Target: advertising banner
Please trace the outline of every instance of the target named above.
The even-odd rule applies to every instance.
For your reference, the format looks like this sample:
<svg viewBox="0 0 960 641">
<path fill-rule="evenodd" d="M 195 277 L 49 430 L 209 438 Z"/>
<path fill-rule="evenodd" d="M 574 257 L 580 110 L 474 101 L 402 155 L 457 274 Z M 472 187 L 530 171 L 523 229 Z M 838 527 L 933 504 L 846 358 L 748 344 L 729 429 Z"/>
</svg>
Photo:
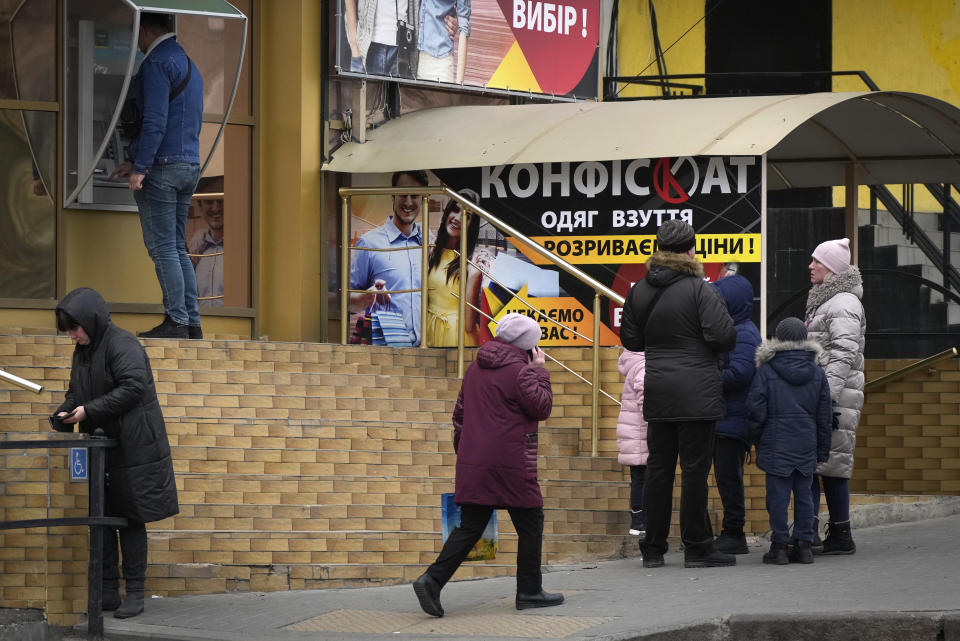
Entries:
<svg viewBox="0 0 960 641">
<path fill-rule="evenodd" d="M 655 237 L 660 224 L 675 217 L 691 223 L 697 235 L 696 253 L 710 282 L 732 272 L 745 276 L 760 291 L 762 180 L 762 157 L 713 156 L 622 160 L 602 162 L 525 164 L 396 173 L 392 175 L 353 174 L 353 186 L 420 186 L 445 184 L 623 297 L 634 283 L 646 276 L 646 261 L 657 249 Z M 476 217 L 464 216 L 454 200 L 439 196 L 428 199 L 428 220 L 420 220 L 420 197 L 357 196 L 351 199 L 351 289 L 369 291 L 351 298 L 351 342 L 372 344 L 415 345 L 425 339 L 430 347 L 457 346 L 460 266 L 455 254 L 461 233 L 466 233 L 469 257 L 477 267 L 467 266 L 466 346 L 478 346 L 495 335 L 496 320 L 511 311 L 529 314 L 541 323 L 543 347 L 591 345 L 593 329 L 593 289 Z M 607 346 L 619 345 L 621 306 L 601 296 L 600 343 Z M 419 327 L 420 285 L 420 239 L 425 229 L 428 243 L 427 328 Z M 392 322 L 395 327 L 393 339 L 382 327 Z M 759 305 L 755 305 L 754 320 L 759 320 Z M 376 292 L 395 292 L 388 297 Z"/>
<path fill-rule="evenodd" d="M 657 229 L 665 221 L 676 217 L 691 223 L 697 234 L 696 254 L 703 263 L 708 281 L 736 271 L 752 281 L 755 293 L 760 291 L 762 158 L 714 156 L 624 160 L 604 162 L 552 163 L 435 170 L 435 174 L 454 191 L 466 188 L 477 191 L 480 205 L 525 235 L 624 297 L 632 285 L 646 275 L 646 261 L 656 250 Z M 571 331 L 541 320 L 544 346 L 587 346 L 592 332 L 594 291 L 589 287 L 508 238 L 503 238 L 492 261 L 492 277 L 485 281 L 481 302 L 495 319 L 512 310 L 530 314 L 530 308 L 508 292 L 514 292 L 541 313 L 566 325 Z M 602 297 L 600 344 L 618 345 L 621 307 Z"/>
<path fill-rule="evenodd" d="M 562 99 L 596 99 L 598 95 L 600 0 L 561 0 L 554 2 L 539 0 L 338 0 L 338 11 L 336 69 L 340 74 L 435 84 L 441 86 L 513 93 L 547 95 Z"/>
</svg>

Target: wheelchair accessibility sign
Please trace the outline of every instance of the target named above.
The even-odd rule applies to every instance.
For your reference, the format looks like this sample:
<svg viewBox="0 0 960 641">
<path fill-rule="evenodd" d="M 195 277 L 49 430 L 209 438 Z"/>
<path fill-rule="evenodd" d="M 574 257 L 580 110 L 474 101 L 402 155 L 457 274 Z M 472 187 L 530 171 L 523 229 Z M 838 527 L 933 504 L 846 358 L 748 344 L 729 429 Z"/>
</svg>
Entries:
<svg viewBox="0 0 960 641">
<path fill-rule="evenodd" d="M 70 465 L 71 481 L 86 481 L 88 477 L 87 456 L 88 452 L 87 448 L 70 448 Z"/>
</svg>

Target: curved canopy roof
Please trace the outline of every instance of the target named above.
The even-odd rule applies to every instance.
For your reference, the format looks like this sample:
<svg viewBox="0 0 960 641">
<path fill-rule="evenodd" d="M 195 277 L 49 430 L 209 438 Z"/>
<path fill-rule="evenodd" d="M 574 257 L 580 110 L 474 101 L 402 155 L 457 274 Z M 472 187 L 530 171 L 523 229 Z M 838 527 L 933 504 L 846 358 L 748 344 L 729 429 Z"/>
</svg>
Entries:
<svg viewBox="0 0 960 641">
<path fill-rule="evenodd" d="M 564 103 L 505 106 L 458 106 L 423 110 L 395 119 L 368 133 L 367 143 L 348 142 L 336 150 L 323 169 L 357 173 L 488 165 L 710 155 L 768 155 L 768 189 L 843 185 L 849 161 L 856 161 L 858 184 L 960 182 L 960 108 L 926 95 L 901 92 L 852 92 L 675 100 Z"/>
</svg>

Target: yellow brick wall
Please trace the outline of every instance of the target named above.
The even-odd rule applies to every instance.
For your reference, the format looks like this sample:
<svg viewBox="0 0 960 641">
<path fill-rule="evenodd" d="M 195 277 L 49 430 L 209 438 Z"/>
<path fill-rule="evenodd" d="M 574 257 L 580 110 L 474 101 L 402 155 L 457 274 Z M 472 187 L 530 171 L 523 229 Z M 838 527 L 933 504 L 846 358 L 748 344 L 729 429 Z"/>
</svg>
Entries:
<svg viewBox="0 0 960 641">
<path fill-rule="evenodd" d="M 441 544 L 439 494 L 453 490 L 454 462 L 450 416 L 459 387 L 455 351 L 343 347 L 331 345 L 225 341 L 151 341 L 148 347 L 173 453 L 181 506 L 179 515 L 151 525 L 147 590 L 154 594 L 171 595 L 239 590 L 275 590 L 338 587 L 410 581 L 436 556 Z M 630 472 L 616 462 L 616 403 L 601 396 L 597 458 L 592 458 L 591 393 L 589 386 L 554 364 L 551 368 L 554 391 L 554 414 L 541 425 L 539 470 L 546 511 L 544 558 L 547 565 L 637 555 L 636 538 L 626 536 Z M 956 492 L 951 470 L 956 469 L 958 372 L 956 360 L 939 365 L 928 381 L 920 374 L 868 397 L 858 450 L 856 490 L 887 493 Z M 39 529 L 0 532 L 0 607 L 45 607 L 51 622 L 70 623 L 85 609 L 86 529 Z M 46 417 L 60 401 L 69 376 L 71 345 L 64 337 L 0 335 L 0 366 L 48 387 L 39 395 L 15 389 L 0 389 L 0 438 L 47 435 Z M 80 516 L 86 512 L 86 485 L 69 482 L 64 451 L 0 450 L 0 519 Z M 496 560 L 465 565 L 458 578 L 512 574 L 516 540 L 506 513 L 499 519 L 500 551 Z M 761 534 L 768 529 L 763 476 L 751 463 L 745 472 L 748 531 Z M 942 483 L 933 489 L 904 483 L 867 489 L 858 485 L 867 470 L 897 478 L 896 469 Z M 619 399 L 622 383 L 616 369 L 617 349 L 601 350 L 602 389 Z M 549 354 L 574 370 L 589 373 L 593 356 L 585 349 L 552 349 Z M 870 379 L 901 364 L 871 363 Z M 719 526 L 720 504 L 711 488 L 712 517 Z M 890 435 L 909 426 L 916 434 Z M 885 434 L 869 433 L 882 423 Z"/>
</svg>

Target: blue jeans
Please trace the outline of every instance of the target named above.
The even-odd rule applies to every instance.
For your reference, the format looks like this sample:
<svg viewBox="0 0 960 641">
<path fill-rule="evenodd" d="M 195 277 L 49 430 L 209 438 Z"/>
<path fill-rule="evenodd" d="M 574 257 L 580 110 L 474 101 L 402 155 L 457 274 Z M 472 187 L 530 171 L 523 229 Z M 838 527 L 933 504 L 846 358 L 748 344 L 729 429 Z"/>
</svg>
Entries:
<svg viewBox="0 0 960 641">
<path fill-rule="evenodd" d="M 201 323 L 197 298 L 198 294 L 195 272 L 186 250 L 185 230 L 190 202 L 199 178 L 200 166 L 186 163 L 154 164 L 144 179 L 142 189 L 133 193 L 138 206 L 144 243 L 149 254 L 154 263 L 163 298 L 163 306 L 167 315 L 177 323 L 199 327 Z"/>
<path fill-rule="evenodd" d="M 369 74 L 389 76 L 398 76 L 398 47 L 372 42 L 368 49 L 365 64 L 365 71 Z M 353 67 L 352 61 L 350 66 Z"/>
<path fill-rule="evenodd" d="M 770 524 L 772 531 L 771 542 L 782 544 L 789 543 L 790 538 L 788 522 L 788 510 L 792 492 L 794 501 L 794 537 L 800 541 L 812 542 L 814 537 L 813 526 L 814 511 L 810 477 L 794 470 L 791 476 L 784 477 L 766 474 L 766 501 Z"/>
</svg>

